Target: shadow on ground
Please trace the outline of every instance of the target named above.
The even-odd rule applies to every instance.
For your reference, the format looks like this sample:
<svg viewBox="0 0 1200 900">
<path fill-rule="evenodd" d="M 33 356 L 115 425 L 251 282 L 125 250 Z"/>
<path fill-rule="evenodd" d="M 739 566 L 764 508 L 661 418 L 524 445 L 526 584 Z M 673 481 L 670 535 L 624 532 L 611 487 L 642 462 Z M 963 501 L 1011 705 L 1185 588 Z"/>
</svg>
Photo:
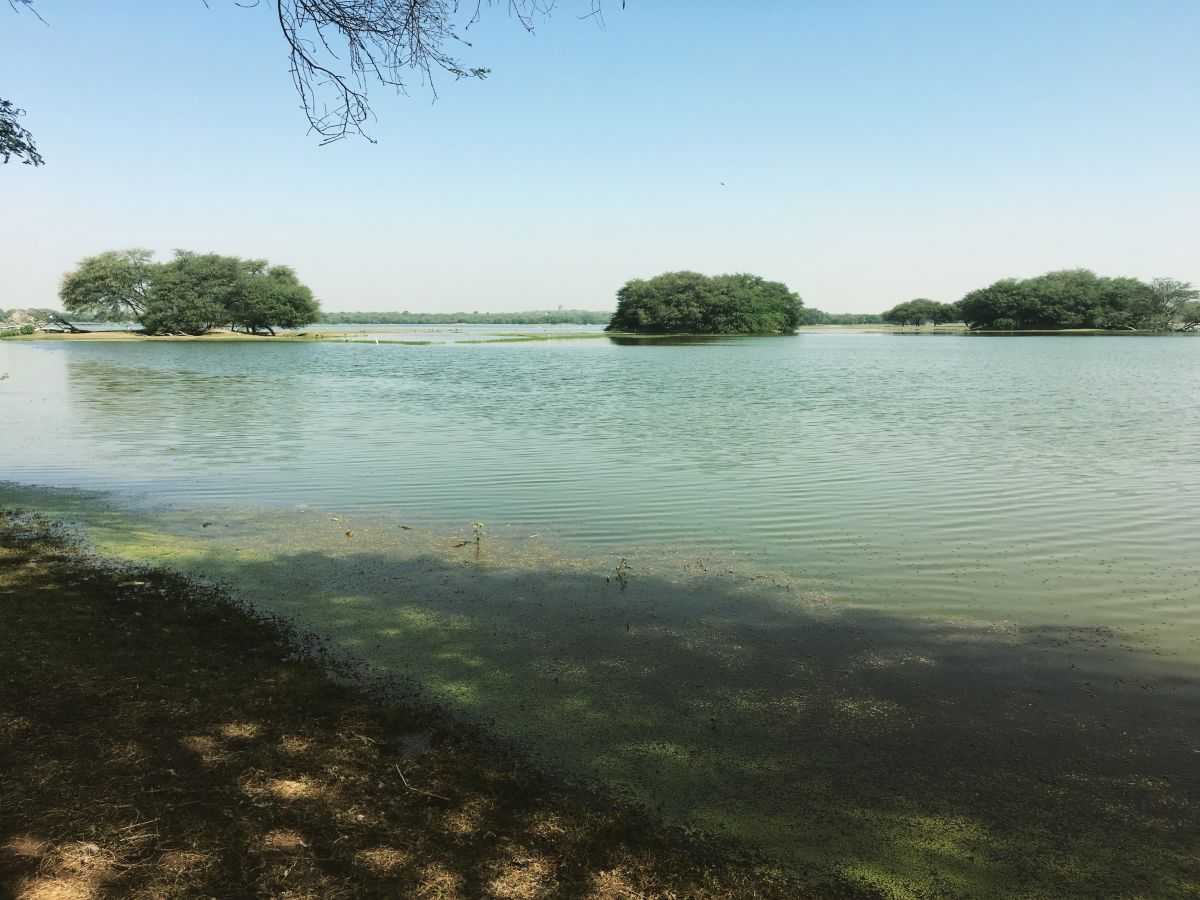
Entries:
<svg viewBox="0 0 1200 900">
<path fill-rule="evenodd" d="M 322 665 L 297 657 L 298 648 L 272 623 L 248 615 L 213 591 L 161 570 L 98 565 L 79 556 L 36 523 L 7 521 L 0 515 L 0 889 L 0 897 L 33 900 L 115 897 L 560 897 L 573 898 L 810 895 L 773 868 L 718 845 L 667 833 L 642 814 L 556 787 L 517 759 L 499 754 L 476 733 L 410 707 L 372 702 L 358 689 L 331 681 Z M 831 882 L 812 890 L 852 895 L 844 885 Z"/>
<path fill-rule="evenodd" d="M 574 780 L 594 783 L 642 805 L 667 823 L 731 838 L 767 853 L 811 886 L 850 883 L 891 896 L 1193 896 L 1200 892 L 1199 672 L 1194 664 L 1161 660 L 1123 634 L 1105 628 L 935 621 L 829 603 L 802 595 L 786 582 L 697 568 L 657 575 L 635 563 L 620 576 L 534 549 L 485 544 L 483 553 L 395 528 L 373 533 L 321 515 L 316 530 L 303 531 L 293 514 L 248 513 L 216 523 L 164 521 L 113 509 L 106 520 L 89 513 L 103 552 L 146 558 L 226 583 L 254 607 L 327 637 L 331 648 L 398 687 L 432 699 Z"/>
<path fill-rule="evenodd" d="M 1188 895 L 1200 891 L 1196 764 L 1200 757 L 1195 670 L 1149 680 L 1139 674 L 1140 651 L 1108 629 L 1075 627 L 987 628 L 924 621 L 800 599 L 785 585 L 701 575 L 681 582 L 629 572 L 622 579 L 591 572 L 537 569 L 519 560 L 474 560 L 468 546 L 460 559 L 421 554 L 403 561 L 376 552 L 293 552 L 248 561 L 217 555 L 197 560 L 196 569 L 230 581 L 252 602 L 315 629 L 378 673 L 412 683 L 468 720 L 482 723 L 573 778 L 597 782 L 647 806 L 669 822 L 743 840 L 808 875 L 835 876 L 896 895 Z"/>
</svg>

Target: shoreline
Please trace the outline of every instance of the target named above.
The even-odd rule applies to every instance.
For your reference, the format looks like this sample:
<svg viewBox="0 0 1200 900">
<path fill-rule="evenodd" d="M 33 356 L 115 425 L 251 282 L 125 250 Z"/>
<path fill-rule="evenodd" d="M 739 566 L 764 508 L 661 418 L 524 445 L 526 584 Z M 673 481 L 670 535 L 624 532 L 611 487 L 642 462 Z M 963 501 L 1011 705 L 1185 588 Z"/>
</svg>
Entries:
<svg viewBox="0 0 1200 900">
<path fill-rule="evenodd" d="M 59 342 L 192 342 L 215 343 L 225 342 L 390 344 L 412 346 L 428 346 L 442 344 L 490 344 L 595 339 L 607 337 L 604 333 L 489 332 L 496 337 L 489 339 L 469 339 L 474 332 L 463 333 L 468 339 L 452 341 L 368 339 L 363 335 L 374 333 L 367 328 L 343 331 L 307 331 L 281 332 L 275 335 L 251 334 L 220 330 L 209 332 L 203 335 L 148 335 L 134 331 L 98 331 L 75 333 L 63 332 L 41 333 L 3 337 L 1 341 L 28 342 L 46 341 Z M 432 329 L 395 330 L 396 334 L 428 334 Z"/>
<path fill-rule="evenodd" d="M 608 338 L 630 342 L 681 339 L 717 339 L 797 336 L 823 334 L 875 334 L 909 336 L 941 335 L 995 337 L 1080 336 L 1141 337 L 1172 337 L 1200 335 L 1200 331 L 1184 332 L 1166 332 L 1089 329 L 982 330 L 959 325 L 920 326 L 870 325 L 817 325 L 801 327 L 792 335 L 696 334 L 675 333 L 575 332 L 562 333 L 506 331 L 463 332 L 465 339 L 452 341 L 368 339 L 362 335 L 374 333 L 372 327 L 333 331 L 291 331 L 268 335 L 217 330 L 201 335 L 148 335 L 133 331 L 52 332 L 4 336 L 0 341 L 29 342 L 43 341 L 90 342 L 201 342 L 336 343 L 387 344 L 413 346 L 426 346 L 444 344 L 494 344 L 599 339 Z M 446 333 L 435 326 L 398 328 L 393 326 L 374 326 L 398 334 Z M 471 339 L 470 334 L 494 334 L 490 339 Z"/>
<path fill-rule="evenodd" d="M 7 776 L 5 803 L 0 810 L 0 886 L 17 894 L 167 896 L 295 892 L 310 896 L 542 897 L 562 892 L 598 899 L 621 895 L 723 897 L 857 896 L 860 892 L 841 880 L 804 888 L 776 867 L 726 842 L 656 824 L 643 810 L 557 781 L 472 726 L 457 725 L 436 709 L 389 700 L 320 640 L 281 620 L 264 616 L 218 590 L 164 569 L 97 560 L 56 527 L 35 517 L 0 510 L 0 605 L 8 644 L 0 663 L 0 755 Z"/>
<path fill-rule="evenodd" d="M 227 585 L 260 612 L 322 636 L 332 655 L 353 654 L 371 678 L 422 687 L 419 696 L 486 730 L 569 783 L 589 785 L 646 810 L 670 828 L 703 831 L 765 853 L 807 889 L 844 882 L 885 897 L 1031 895 L 1050 890 L 1047 871 L 1071 868 L 1078 896 L 1108 896 L 1121 890 L 1169 896 L 1169 885 L 1200 885 L 1184 861 L 1195 815 L 1186 808 L 1185 698 L 1183 681 L 1139 678 L 1143 690 L 1089 688 L 1110 683 L 1093 667 L 1102 645 L 1126 640 L 1108 630 L 968 626 L 960 622 L 901 621 L 887 613 L 806 600 L 789 586 L 739 579 L 709 566 L 678 582 L 663 579 L 635 557 L 627 589 L 585 563 L 485 539 L 483 559 L 418 522 L 414 531 L 316 510 L 304 526 L 290 513 L 196 511 L 168 526 L 157 516 L 104 504 L 95 535 L 99 552 Z M 73 508 L 68 496 L 54 518 L 89 523 L 86 503 Z"/>
</svg>

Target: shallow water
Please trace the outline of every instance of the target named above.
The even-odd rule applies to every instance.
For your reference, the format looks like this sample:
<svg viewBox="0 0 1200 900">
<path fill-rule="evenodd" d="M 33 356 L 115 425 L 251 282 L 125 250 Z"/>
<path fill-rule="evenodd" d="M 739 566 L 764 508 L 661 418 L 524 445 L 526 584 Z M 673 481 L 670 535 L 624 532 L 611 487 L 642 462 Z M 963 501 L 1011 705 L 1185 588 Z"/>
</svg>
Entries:
<svg viewBox="0 0 1200 900">
<path fill-rule="evenodd" d="M 0 479 L 110 493 L 56 492 L 0 484 L 0 499 L 85 523 L 99 549 L 219 577 L 262 606 L 325 633 L 376 671 L 408 681 L 577 777 L 596 778 L 660 810 L 665 819 L 747 839 L 804 869 L 830 866 L 899 897 L 919 893 L 935 871 L 949 894 L 1039 893 L 1050 853 L 1066 879 L 1163 895 L 1200 883 L 1181 874 L 1194 846 L 1196 782 L 1200 562 L 1193 551 L 1200 414 L 1188 400 L 1200 385 L 1200 341 L 1140 338 L 984 338 L 809 335 L 683 345 L 598 341 L 502 345 L 0 344 Z M 478 558 L 470 541 L 473 520 L 488 527 Z M 623 556 L 631 567 L 624 587 L 614 571 Z"/>
<path fill-rule="evenodd" d="M 1200 340 L 1129 337 L 979 338 L 856 334 L 623 346 L 602 339 L 557 343 L 412 347 L 209 344 L 0 343 L 0 417 L 0 476 L 17 482 L 110 489 L 190 502 L 316 507 L 392 516 L 451 527 L 476 521 L 619 556 L 639 547 L 672 548 L 752 562 L 860 603 L 921 613 L 1121 624 L 1167 641 L 1200 632 L 1200 555 L 1193 552 L 1191 531 L 1200 518 L 1200 408 L 1190 401 L 1200 387 Z"/>
</svg>

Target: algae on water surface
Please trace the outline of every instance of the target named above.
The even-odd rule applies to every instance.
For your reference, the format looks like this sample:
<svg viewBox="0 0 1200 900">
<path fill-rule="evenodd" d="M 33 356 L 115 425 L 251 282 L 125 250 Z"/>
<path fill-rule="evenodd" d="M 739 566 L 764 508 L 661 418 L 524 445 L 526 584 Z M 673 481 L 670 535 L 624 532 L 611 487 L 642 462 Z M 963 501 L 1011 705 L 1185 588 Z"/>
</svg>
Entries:
<svg viewBox="0 0 1200 900">
<path fill-rule="evenodd" d="M 1148 675 L 1147 649 L 1114 629 L 939 620 L 885 613 L 805 594 L 786 579 L 738 575 L 724 565 L 633 557 L 624 586 L 612 576 L 616 560 L 584 559 L 540 542 L 490 535 L 477 561 L 467 522 L 461 536 L 369 517 L 314 511 L 124 508 L 110 498 L 9 489 L 4 498 L 80 521 L 101 553 L 149 560 L 224 581 L 257 607 L 318 631 L 373 672 L 413 686 L 577 780 L 593 780 L 643 803 L 666 821 L 735 838 L 783 860 L 798 872 L 845 875 L 892 896 L 1052 895 L 1065 882 L 1079 895 L 1181 895 L 1200 885 L 1195 866 L 1195 670 Z"/>
</svg>

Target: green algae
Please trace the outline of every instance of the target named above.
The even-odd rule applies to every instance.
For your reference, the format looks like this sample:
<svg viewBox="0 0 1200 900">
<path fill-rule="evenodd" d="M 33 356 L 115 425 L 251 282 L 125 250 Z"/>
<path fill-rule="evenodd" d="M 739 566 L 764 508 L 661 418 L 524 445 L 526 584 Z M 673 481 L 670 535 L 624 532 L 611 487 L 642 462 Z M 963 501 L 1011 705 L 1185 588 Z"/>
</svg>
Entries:
<svg viewBox="0 0 1200 900">
<path fill-rule="evenodd" d="M 804 594 L 782 579 L 689 575 L 677 561 L 635 557 L 625 589 L 610 578 L 613 560 L 581 558 L 540 542 L 490 536 L 478 561 L 456 534 L 322 512 L 222 508 L 152 509 L 123 506 L 110 497 L 10 487 L 0 488 L 0 501 L 75 522 L 102 555 L 163 564 L 223 581 L 256 606 L 320 632 L 367 668 L 483 724 L 574 779 L 595 782 L 643 804 L 669 822 L 738 839 L 778 858 L 815 882 L 838 873 L 886 896 L 1185 896 L 1199 889 L 1192 745 L 1196 672 L 1122 691 L 1140 670 L 1136 653 L 1125 658 L 1110 691 L 1083 683 L 1044 629 L 990 628 L 889 616 Z"/>
</svg>

